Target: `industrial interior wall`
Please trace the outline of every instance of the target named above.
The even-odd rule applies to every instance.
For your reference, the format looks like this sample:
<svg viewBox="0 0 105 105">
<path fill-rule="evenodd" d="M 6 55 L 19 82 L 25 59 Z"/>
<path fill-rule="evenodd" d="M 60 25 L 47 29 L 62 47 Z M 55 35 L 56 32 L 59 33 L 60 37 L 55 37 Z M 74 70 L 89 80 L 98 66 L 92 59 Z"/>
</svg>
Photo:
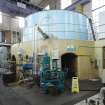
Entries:
<svg viewBox="0 0 105 105">
<path fill-rule="evenodd" d="M 0 29 L 5 30 L 18 31 L 20 30 L 18 23 L 18 18 L 16 18 L 12 16 L 10 16 L 10 15 L 6 13 L 2 13 L 2 24 L 0 24 Z"/>
<path fill-rule="evenodd" d="M 104 69 L 103 66 L 103 48 L 105 45 L 105 40 L 99 40 L 95 42 L 95 56 L 97 61 L 97 65 L 99 69 L 99 74 L 100 78 L 102 78 L 102 74 Z"/>
<path fill-rule="evenodd" d="M 54 49 L 58 49 L 59 51 L 59 58 L 61 58 L 61 54 L 62 55 L 66 53 L 75 53 L 77 56 L 77 74 L 79 78 L 79 79 L 83 80 L 84 79 L 90 79 L 97 78 L 98 76 L 98 71 L 99 70 L 95 69 L 94 64 L 94 58 L 95 60 L 94 53 L 95 49 L 94 48 L 94 41 L 86 41 L 72 40 L 56 39 L 50 39 L 46 40 L 40 40 L 37 44 L 37 50 L 36 48 L 37 53 L 41 53 L 48 52 L 50 56 L 52 56 L 52 52 Z M 25 50 L 25 54 L 27 54 L 31 56 L 32 56 L 33 50 L 32 42 L 27 42 L 25 43 L 21 43 L 20 45 L 18 44 L 14 45 L 11 50 L 13 55 L 14 54 L 15 54 L 17 58 L 18 57 L 17 53 L 19 48 L 23 48 Z M 74 51 L 70 51 L 67 49 L 71 47 L 71 46 L 77 49 Z"/>
</svg>

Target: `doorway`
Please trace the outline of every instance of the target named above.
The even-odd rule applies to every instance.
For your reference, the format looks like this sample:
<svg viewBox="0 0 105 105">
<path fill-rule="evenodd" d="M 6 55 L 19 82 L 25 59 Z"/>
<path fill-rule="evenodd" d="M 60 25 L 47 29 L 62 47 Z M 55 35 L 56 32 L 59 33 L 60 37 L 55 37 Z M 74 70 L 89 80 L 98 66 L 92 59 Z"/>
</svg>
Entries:
<svg viewBox="0 0 105 105">
<path fill-rule="evenodd" d="M 73 53 L 66 53 L 62 55 L 61 58 L 61 62 L 62 70 L 63 70 L 65 74 L 65 78 L 68 79 L 72 79 L 72 77 L 77 76 L 77 55 Z"/>
</svg>

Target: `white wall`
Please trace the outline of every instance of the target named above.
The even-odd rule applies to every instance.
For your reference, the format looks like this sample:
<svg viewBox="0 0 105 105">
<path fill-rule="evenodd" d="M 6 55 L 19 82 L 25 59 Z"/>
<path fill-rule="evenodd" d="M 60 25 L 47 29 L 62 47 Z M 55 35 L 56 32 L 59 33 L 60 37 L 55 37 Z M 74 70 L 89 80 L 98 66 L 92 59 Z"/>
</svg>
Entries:
<svg viewBox="0 0 105 105">
<path fill-rule="evenodd" d="M 99 40 L 95 42 L 95 57 L 97 60 L 97 62 L 99 70 L 99 75 L 102 79 L 103 67 L 103 50 L 102 49 L 105 45 L 105 41 L 103 40 Z"/>
<path fill-rule="evenodd" d="M 92 0 L 92 11 L 93 9 L 92 14 L 93 20 L 95 28 L 96 35 L 97 37 L 97 41 L 95 43 L 95 58 L 97 59 L 97 63 L 99 68 L 99 75 L 102 79 L 103 69 L 104 71 L 103 66 L 103 48 L 105 45 L 105 40 L 98 40 L 101 38 L 105 38 L 105 33 L 105 31 L 104 31 L 105 29 L 105 25 L 102 24 L 105 24 L 105 5 L 104 7 L 105 3 L 105 0 Z M 104 32 L 103 34 L 100 32 Z"/>
<path fill-rule="evenodd" d="M 99 22 L 98 35 L 98 39 L 102 39 L 105 38 L 105 11 L 104 11 L 100 13 L 99 14 Z"/>
</svg>

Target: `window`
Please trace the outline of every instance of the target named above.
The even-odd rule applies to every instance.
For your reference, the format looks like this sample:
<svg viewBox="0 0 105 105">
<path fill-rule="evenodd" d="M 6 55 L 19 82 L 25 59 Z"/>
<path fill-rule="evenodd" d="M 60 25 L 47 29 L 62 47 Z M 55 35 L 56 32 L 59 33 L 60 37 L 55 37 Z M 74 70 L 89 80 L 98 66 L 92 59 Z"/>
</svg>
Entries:
<svg viewBox="0 0 105 105">
<path fill-rule="evenodd" d="M 105 28 L 105 18 L 104 20 L 105 13 L 105 0 L 92 0 L 92 11 L 93 9 L 92 13 L 93 17 L 94 28 L 96 35 L 96 36 L 98 40 L 103 39 L 105 38 L 105 30 L 104 32 Z"/>
<path fill-rule="evenodd" d="M 19 21 L 19 28 L 24 28 L 25 24 L 25 19 L 22 17 L 18 17 Z"/>
<path fill-rule="evenodd" d="M 50 9 L 50 6 L 48 5 L 43 9 L 48 10 Z"/>
<path fill-rule="evenodd" d="M 63 9 L 67 7 L 72 4 L 72 0 L 61 0 L 61 9 Z"/>
<path fill-rule="evenodd" d="M 0 24 L 2 24 L 2 12 L 0 12 Z"/>
</svg>

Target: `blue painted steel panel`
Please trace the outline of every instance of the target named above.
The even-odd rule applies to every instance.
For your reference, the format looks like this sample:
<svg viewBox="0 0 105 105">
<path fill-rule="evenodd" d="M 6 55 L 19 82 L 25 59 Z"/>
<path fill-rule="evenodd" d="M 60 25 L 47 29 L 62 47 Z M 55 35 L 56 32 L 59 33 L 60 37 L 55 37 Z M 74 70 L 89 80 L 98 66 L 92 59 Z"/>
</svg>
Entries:
<svg viewBox="0 0 105 105">
<path fill-rule="evenodd" d="M 37 23 L 38 25 L 43 31 L 44 32 L 48 34 L 50 36 L 54 36 L 56 38 L 65 39 L 69 39 L 84 40 L 88 40 L 88 20 L 86 16 L 79 13 L 74 12 L 65 10 L 51 10 L 47 11 L 44 11 L 36 13 L 31 15 L 26 18 L 26 27 L 24 31 L 24 35 L 25 37 L 27 32 L 27 35 L 32 35 L 32 32 L 28 31 L 31 30 L 29 29 L 35 26 Z M 37 32 L 38 37 L 41 38 L 39 32 Z M 23 38 L 24 40 L 24 37 Z"/>
</svg>

